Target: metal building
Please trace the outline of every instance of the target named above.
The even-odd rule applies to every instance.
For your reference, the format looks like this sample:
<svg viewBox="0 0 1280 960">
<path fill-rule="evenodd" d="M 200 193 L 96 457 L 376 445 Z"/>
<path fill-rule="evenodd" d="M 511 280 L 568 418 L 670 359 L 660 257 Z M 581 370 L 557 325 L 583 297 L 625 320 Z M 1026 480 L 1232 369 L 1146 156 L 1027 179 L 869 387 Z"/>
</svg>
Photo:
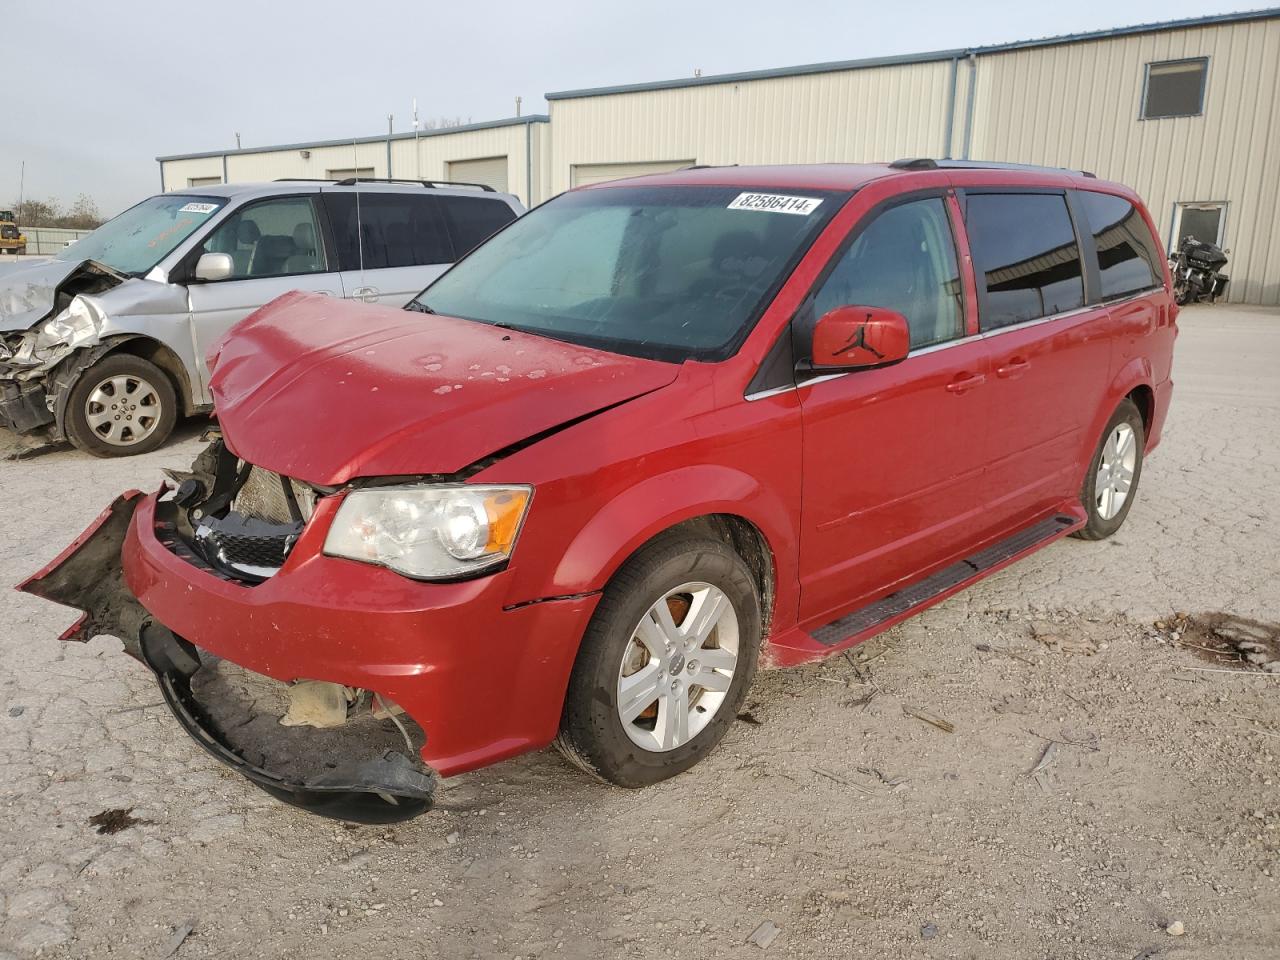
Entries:
<svg viewBox="0 0 1280 960">
<path fill-rule="evenodd" d="M 1008 44 L 547 94 L 550 114 L 436 132 L 419 147 L 423 176 L 489 181 L 479 164 L 465 177 L 457 163 L 507 156 L 508 187 L 534 204 L 573 186 L 689 165 L 884 160 L 913 156 L 1001 160 L 1085 169 L 1132 186 L 1145 198 L 1169 245 L 1188 232 L 1231 249 L 1229 299 L 1280 306 L 1280 7 Z M 184 187 L 201 176 L 240 180 L 374 171 L 372 175 L 416 176 L 411 135 L 364 139 L 358 144 L 315 144 L 160 159 L 166 188 Z M 323 149 L 325 160 L 303 167 Z M 469 141 L 473 133 L 500 139 Z"/>
<path fill-rule="evenodd" d="M 267 181 L 284 178 L 339 179 L 358 176 L 380 178 L 393 177 L 477 182 L 523 198 L 543 196 L 541 159 L 548 116 L 534 115 L 412 133 L 407 133 L 158 157 L 164 191 L 216 183 Z"/>
</svg>

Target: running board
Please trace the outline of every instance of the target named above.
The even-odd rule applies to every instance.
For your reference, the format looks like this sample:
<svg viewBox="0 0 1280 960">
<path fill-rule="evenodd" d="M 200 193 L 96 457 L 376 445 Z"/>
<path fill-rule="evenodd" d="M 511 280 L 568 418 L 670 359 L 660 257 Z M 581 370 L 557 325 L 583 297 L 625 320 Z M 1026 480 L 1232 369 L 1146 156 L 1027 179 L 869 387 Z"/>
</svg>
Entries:
<svg viewBox="0 0 1280 960">
<path fill-rule="evenodd" d="M 900 618 L 912 610 L 1008 561 L 1012 558 L 1062 534 L 1065 529 L 1078 523 L 1077 518 L 1064 514 L 1059 514 L 1034 524 L 923 579 L 813 631 L 811 635 L 816 642 L 826 647 L 836 647 L 888 621 Z"/>
</svg>

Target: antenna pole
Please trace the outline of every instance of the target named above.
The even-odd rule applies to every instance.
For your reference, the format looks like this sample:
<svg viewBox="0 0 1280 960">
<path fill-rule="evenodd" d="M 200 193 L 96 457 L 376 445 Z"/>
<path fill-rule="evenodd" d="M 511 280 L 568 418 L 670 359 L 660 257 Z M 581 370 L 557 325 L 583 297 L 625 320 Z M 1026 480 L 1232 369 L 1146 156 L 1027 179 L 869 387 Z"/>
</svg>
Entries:
<svg viewBox="0 0 1280 960">
<path fill-rule="evenodd" d="M 416 96 L 413 100 L 413 118 L 415 153 L 415 176 L 418 181 L 422 179 L 419 136 L 420 128 Z"/>
</svg>

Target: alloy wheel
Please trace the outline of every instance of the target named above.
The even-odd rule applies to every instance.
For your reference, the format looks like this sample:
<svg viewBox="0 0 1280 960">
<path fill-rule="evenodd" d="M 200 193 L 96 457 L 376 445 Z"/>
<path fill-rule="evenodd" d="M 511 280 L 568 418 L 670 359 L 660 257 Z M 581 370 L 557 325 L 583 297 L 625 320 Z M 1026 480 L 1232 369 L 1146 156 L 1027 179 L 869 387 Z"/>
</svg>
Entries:
<svg viewBox="0 0 1280 960">
<path fill-rule="evenodd" d="M 136 376 L 114 375 L 101 381 L 90 392 L 85 402 L 85 420 L 91 430 L 103 442 L 116 446 L 130 446 L 140 443 L 152 434 L 160 423 L 162 408 L 159 396 L 154 386 L 146 380 Z"/>
<path fill-rule="evenodd" d="M 633 631 L 620 665 L 617 684 L 617 711 L 630 741 L 648 752 L 666 752 L 690 742 L 713 720 L 732 684 L 738 663 L 739 621 L 732 603 L 722 590 L 706 582 L 690 582 L 673 588 L 653 603 Z"/>
<path fill-rule="evenodd" d="M 1101 519 L 1110 521 L 1122 510 L 1131 490 L 1138 455 L 1135 431 L 1128 423 L 1118 423 L 1109 435 L 1102 449 L 1094 485 L 1095 507 Z"/>
</svg>

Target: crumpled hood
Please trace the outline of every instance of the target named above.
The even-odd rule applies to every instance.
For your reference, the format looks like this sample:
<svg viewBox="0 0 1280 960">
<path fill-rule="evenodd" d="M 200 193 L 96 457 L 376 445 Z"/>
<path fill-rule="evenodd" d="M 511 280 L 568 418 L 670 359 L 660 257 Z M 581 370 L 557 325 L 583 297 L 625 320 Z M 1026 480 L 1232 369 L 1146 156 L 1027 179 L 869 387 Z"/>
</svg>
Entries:
<svg viewBox="0 0 1280 960">
<path fill-rule="evenodd" d="M 236 326 L 209 356 L 216 411 L 229 447 L 242 459 L 278 473 L 322 485 L 337 485 L 356 477 L 454 473 L 495 452 L 537 434 L 669 384 L 679 374 L 677 365 L 613 354 L 475 322 L 294 292 L 272 301 Z"/>
<path fill-rule="evenodd" d="M 76 280 L 75 274 L 93 274 L 75 285 L 91 290 L 102 290 L 125 278 L 108 268 L 93 261 L 22 258 L 15 262 L 0 264 L 0 332 L 25 330 L 52 313 L 56 304 L 59 288 L 68 282 Z"/>
</svg>

